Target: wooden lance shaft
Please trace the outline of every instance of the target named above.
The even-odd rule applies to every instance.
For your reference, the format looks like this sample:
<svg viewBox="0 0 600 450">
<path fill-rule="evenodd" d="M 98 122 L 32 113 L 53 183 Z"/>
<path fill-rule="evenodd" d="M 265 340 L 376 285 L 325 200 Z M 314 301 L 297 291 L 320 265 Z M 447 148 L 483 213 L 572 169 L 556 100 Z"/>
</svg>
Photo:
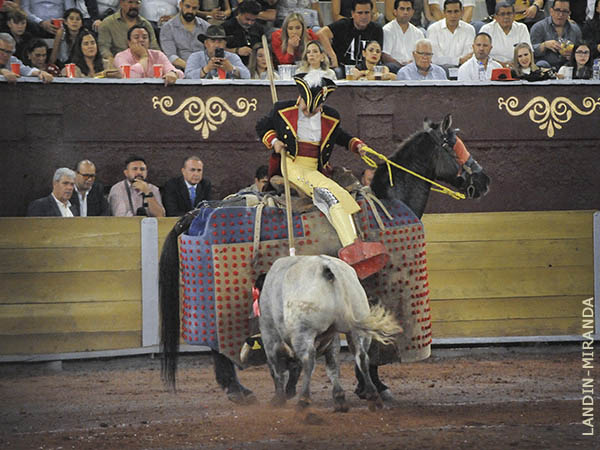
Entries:
<svg viewBox="0 0 600 450">
<path fill-rule="evenodd" d="M 286 207 L 286 213 L 288 236 L 289 252 L 290 256 L 295 256 L 294 238 L 294 234 L 292 218 L 292 209 L 290 189 L 289 181 L 287 171 L 287 151 L 285 147 L 281 154 L 281 166 L 284 182 L 284 188 Z M 270 52 L 266 35 L 263 34 L 262 41 L 270 84 L 272 100 L 274 105 L 278 100 L 274 80 L 274 75 Z"/>
</svg>

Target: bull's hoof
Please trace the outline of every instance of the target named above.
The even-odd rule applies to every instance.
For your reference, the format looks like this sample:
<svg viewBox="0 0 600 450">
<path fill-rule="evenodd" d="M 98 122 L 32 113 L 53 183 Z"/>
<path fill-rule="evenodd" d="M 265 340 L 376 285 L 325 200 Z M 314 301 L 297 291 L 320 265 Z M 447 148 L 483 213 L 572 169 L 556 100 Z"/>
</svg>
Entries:
<svg viewBox="0 0 600 450">
<path fill-rule="evenodd" d="M 334 407 L 334 412 L 338 413 L 336 412 L 344 413 L 348 412 L 350 408 L 349 408 L 348 404 L 344 401 L 339 403 L 337 401 Z"/>
<path fill-rule="evenodd" d="M 308 399 L 303 398 L 299 400 L 297 404 L 297 409 L 300 410 L 304 410 L 309 407 L 311 403 L 309 399 Z"/>
<path fill-rule="evenodd" d="M 296 387 L 294 386 L 287 386 L 286 389 L 286 397 L 287 399 L 291 399 L 296 396 Z"/>
<path fill-rule="evenodd" d="M 320 425 L 324 423 L 324 421 L 321 417 L 314 413 L 310 412 L 305 415 L 305 416 L 303 420 L 304 423 L 310 425 Z"/>
<path fill-rule="evenodd" d="M 385 406 L 391 408 L 399 406 L 399 401 L 395 398 L 390 390 L 391 389 L 385 389 L 385 390 L 379 393 L 379 395 Z"/>
<path fill-rule="evenodd" d="M 284 406 L 286 402 L 286 398 L 283 396 L 275 395 L 271 400 L 270 402 L 271 406 L 276 407 L 282 407 Z"/>
<path fill-rule="evenodd" d="M 239 405 L 249 405 L 257 403 L 258 401 L 256 397 L 252 392 L 246 393 L 240 391 L 234 392 L 227 393 L 227 396 L 230 401 Z"/>
</svg>

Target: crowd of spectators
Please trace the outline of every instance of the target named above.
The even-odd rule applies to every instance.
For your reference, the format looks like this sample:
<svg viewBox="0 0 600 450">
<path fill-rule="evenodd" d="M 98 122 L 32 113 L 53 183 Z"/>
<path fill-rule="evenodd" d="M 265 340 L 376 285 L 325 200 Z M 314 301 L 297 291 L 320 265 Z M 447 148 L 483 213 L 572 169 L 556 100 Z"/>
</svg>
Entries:
<svg viewBox="0 0 600 450">
<path fill-rule="evenodd" d="M 544 78 L 588 78 L 593 77 L 592 63 L 600 56 L 600 0 L 548 0 L 548 5 L 542 0 L 486 0 L 492 15 L 484 21 L 473 20 L 474 0 L 385 0 L 385 13 L 380 15 L 374 0 L 332 0 L 331 7 L 333 23 L 324 24 L 319 2 L 314 0 L 0 0 L 0 73 L 11 83 L 21 76 L 36 76 L 48 83 L 56 76 L 87 77 L 163 78 L 167 86 L 182 78 L 250 78 L 265 79 L 267 75 L 265 50 L 260 48 L 263 34 L 267 36 L 275 71 L 280 64 L 298 66 L 297 72 L 325 70 L 331 78 L 420 80 L 429 79 L 490 80 L 495 69 L 510 69 L 514 78 L 537 79 L 523 76 L 523 69 L 517 60 L 516 47 L 530 50 L 534 73 L 544 73 Z"/>
</svg>

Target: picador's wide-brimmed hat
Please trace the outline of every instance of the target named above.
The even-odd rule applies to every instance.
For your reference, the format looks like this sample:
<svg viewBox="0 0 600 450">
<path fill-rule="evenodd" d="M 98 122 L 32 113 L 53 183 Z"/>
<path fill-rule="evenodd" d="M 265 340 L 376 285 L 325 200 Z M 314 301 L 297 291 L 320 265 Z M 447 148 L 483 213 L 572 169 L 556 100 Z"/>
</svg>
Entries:
<svg viewBox="0 0 600 450">
<path fill-rule="evenodd" d="M 207 28 L 206 33 L 198 35 L 198 40 L 204 43 L 206 39 L 222 39 L 227 40 L 231 38 L 231 35 L 226 35 L 225 31 L 223 27 L 219 25 L 211 25 Z"/>
<path fill-rule="evenodd" d="M 301 97 L 307 105 L 309 112 L 315 111 L 337 87 L 336 83 L 332 80 L 324 76 L 318 71 L 310 71 L 312 72 L 297 74 L 294 79 Z"/>
</svg>

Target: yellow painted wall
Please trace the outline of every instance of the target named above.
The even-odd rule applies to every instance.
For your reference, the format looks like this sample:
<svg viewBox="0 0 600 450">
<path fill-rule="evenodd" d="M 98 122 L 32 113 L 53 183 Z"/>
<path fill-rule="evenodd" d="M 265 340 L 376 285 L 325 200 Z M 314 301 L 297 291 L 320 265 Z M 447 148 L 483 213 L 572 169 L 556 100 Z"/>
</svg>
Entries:
<svg viewBox="0 0 600 450">
<path fill-rule="evenodd" d="M 593 295 L 592 211 L 449 214 L 433 214 L 424 216 L 432 306 L 434 338 L 561 335 L 580 334 L 581 301 Z M 0 355 L 64 353 L 141 347 L 141 299 L 140 218 L 108 218 L 0 218 Z M 159 219 L 159 249 L 176 219 Z"/>
</svg>

